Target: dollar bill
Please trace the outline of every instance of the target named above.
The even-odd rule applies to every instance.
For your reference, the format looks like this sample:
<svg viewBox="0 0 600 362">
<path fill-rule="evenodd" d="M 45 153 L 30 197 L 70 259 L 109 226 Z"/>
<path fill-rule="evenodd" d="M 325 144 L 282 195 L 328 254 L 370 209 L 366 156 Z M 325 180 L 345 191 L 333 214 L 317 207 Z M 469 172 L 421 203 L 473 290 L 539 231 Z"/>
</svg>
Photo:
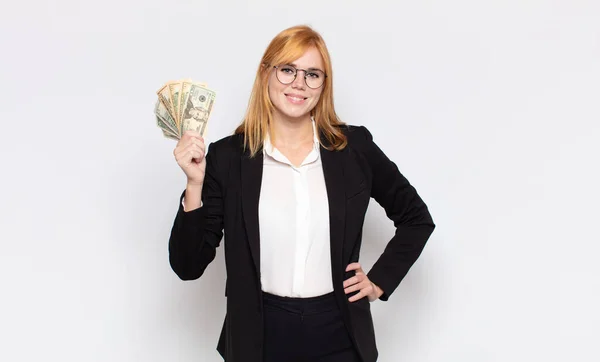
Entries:
<svg viewBox="0 0 600 362">
<path fill-rule="evenodd" d="M 175 120 L 176 118 L 173 106 L 171 102 L 171 96 L 169 86 L 172 82 L 169 82 L 163 86 L 157 93 L 159 100 L 161 100 L 164 105 L 166 109 L 169 113 L 171 117 L 171 119 Z"/>
<path fill-rule="evenodd" d="M 170 133 L 165 131 L 166 130 L 162 130 L 164 136 L 167 138 L 175 140 L 179 140 L 181 138 Z"/>
<path fill-rule="evenodd" d="M 173 130 L 167 125 L 165 121 L 163 121 L 157 114 L 156 117 L 156 123 L 158 127 L 162 130 L 164 135 L 168 134 L 172 136 L 173 137 L 179 137 L 178 132 Z"/>
<path fill-rule="evenodd" d="M 185 107 L 185 101 L 186 101 L 189 94 L 190 89 L 193 83 L 194 82 L 190 81 L 187 80 L 182 82 L 182 86 L 181 93 L 179 109 L 180 112 L 179 117 L 179 123 L 183 117 L 183 111 Z M 181 130 L 181 123 L 178 124 L 180 128 Z"/>
<path fill-rule="evenodd" d="M 178 125 L 179 129 L 181 129 L 181 122 L 183 115 L 183 111 L 186 100 L 189 94 L 189 91 L 192 85 L 192 84 L 196 84 L 202 87 L 207 88 L 206 83 L 196 83 L 189 79 L 183 79 L 180 83 L 179 93 L 178 100 L 179 103 L 176 108 L 178 113 L 176 121 Z"/>
<path fill-rule="evenodd" d="M 163 125 L 168 129 L 175 135 L 180 138 L 181 133 L 175 122 L 172 118 L 165 105 L 159 98 L 156 103 L 154 112 L 157 118 L 157 122 L 159 127 L 164 128 L 160 126 Z"/>
<path fill-rule="evenodd" d="M 205 133 L 207 124 L 213 107 L 216 95 L 214 91 L 204 87 L 200 84 L 192 83 L 189 87 L 189 92 L 187 93 L 182 113 L 181 121 L 180 134 L 182 134 L 188 130 L 192 130 L 198 132 L 203 138 Z M 185 93 L 185 84 L 184 84 L 182 93 Z"/>
<path fill-rule="evenodd" d="M 180 104 L 179 99 L 181 92 L 182 82 L 178 81 L 176 82 L 172 82 L 168 84 L 169 91 L 170 95 L 170 98 L 173 110 L 173 114 L 175 122 L 179 125 L 180 122 L 179 118 L 180 114 L 179 109 Z"/>
<path fill-rule="evenodd" d="M 185 107 L 186 101 L 189 95 L 189 91 L 190 91 L 192 85 L 195 84 L 200 87 L 207 88 L 207 87 L 206 83 L 196 83 L 189 79 L 186 79 L 182 81 L 181 93 L 179 109 L 178 121 L 178 125 L 181 130 L 181 121 L 183 117 L 183 112 Z"/>
</svg>

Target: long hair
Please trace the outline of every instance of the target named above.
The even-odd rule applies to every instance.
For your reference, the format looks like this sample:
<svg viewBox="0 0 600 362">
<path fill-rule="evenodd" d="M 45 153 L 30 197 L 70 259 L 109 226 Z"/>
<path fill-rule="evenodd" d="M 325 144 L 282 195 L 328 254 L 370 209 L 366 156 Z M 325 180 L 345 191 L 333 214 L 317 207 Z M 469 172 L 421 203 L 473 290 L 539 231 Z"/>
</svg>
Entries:
<svg viewBox="0 0 600 362">
<path fill-rule="evenodd" d="M 320 143 L 330 150 L 342 150 L 347 144 L 347 140 L 339 126 L 344 125 L 335 112 L 333 100 L 333 74 L 330 56 L 324 41 L 321 35 L 308 26 L 300 25 L 283 30 L 273 39 L 267 48 L 259 64 L 245 117 L 234 133 L 244 135 L 244 147 L 250 151 L 250 156 L 254 157 L 262 147 L 269 128 L 272 124 L 274 106 L 269 98 L 268 87 L 269 77 L 274 65 L 290 63 L 301 56 L 311 47 L 315 47 L 319 52 L 323 60 L 326 76 L 321 95 L 316 105 L 310 112 L 315 122 Z M 321 139 L 322 135 L 326 140 Z"/>
</svg>

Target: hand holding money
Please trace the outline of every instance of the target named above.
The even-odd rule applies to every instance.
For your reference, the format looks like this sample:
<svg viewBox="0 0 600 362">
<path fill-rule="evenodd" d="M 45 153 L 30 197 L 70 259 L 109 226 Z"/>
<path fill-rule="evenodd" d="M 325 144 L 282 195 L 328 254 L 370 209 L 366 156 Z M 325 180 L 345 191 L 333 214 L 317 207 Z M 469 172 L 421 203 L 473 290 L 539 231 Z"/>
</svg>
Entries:
<svg viewBox="0 0 600 362">
<path fill-rule="evenodd" d="M 189 130 L 197 132 L 201 138 L 205 136 L 209 118 L 212 111 L 216 95 L 214 91 L 207 88 L 206 84 L 193 82 L 189 79 L 168 82 L 157 91 L 158 99 L 155 105 L 154 111 L 158 127 L 162 130 L 164 136 L 171 139 L 180 140 L 185 132 Z"/>
</svg>

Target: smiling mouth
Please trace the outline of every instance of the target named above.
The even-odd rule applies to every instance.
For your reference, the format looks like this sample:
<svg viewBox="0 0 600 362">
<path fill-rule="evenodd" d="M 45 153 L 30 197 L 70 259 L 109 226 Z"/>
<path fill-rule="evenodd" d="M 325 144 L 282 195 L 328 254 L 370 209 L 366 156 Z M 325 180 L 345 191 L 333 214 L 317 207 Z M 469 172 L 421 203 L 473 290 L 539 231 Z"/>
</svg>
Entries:
<svg viewBox="0 0 600 362">
<path fill-rule="evenodd" d="M 307 99 L 307 97 L 295 96 L 297 95 L 284 94 L 286 97 L 294 101 L 303 101 Z"/>
</svg>

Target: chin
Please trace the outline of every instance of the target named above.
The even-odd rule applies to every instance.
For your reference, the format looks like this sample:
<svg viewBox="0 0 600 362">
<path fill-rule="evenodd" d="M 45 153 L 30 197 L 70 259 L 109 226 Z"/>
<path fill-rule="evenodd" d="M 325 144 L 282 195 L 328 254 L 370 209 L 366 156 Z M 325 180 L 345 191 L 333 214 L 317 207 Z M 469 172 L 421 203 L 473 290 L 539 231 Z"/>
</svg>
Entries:
<svg viewBox="0 0 600 362">
<path fill-rule="evenodd" d="M 278 109 L 277 112 L 281 115 L 287 118 L 292 119 L 303 119 L 307 117 L 310 117 L 310 111 L 306 110 L 286 111 L 282 111 Z"/>
<path fill-rule="evenodd" d="M 310 105 L 306 105 L 299 107 L 291 106 L 286 104 L 282 107 L 277 107 L 279 112 L 283 115 L 287 117 L 296 119 L 301 118 L 310 117 L 311 112 L 315 106 Z"/>
</svg>

